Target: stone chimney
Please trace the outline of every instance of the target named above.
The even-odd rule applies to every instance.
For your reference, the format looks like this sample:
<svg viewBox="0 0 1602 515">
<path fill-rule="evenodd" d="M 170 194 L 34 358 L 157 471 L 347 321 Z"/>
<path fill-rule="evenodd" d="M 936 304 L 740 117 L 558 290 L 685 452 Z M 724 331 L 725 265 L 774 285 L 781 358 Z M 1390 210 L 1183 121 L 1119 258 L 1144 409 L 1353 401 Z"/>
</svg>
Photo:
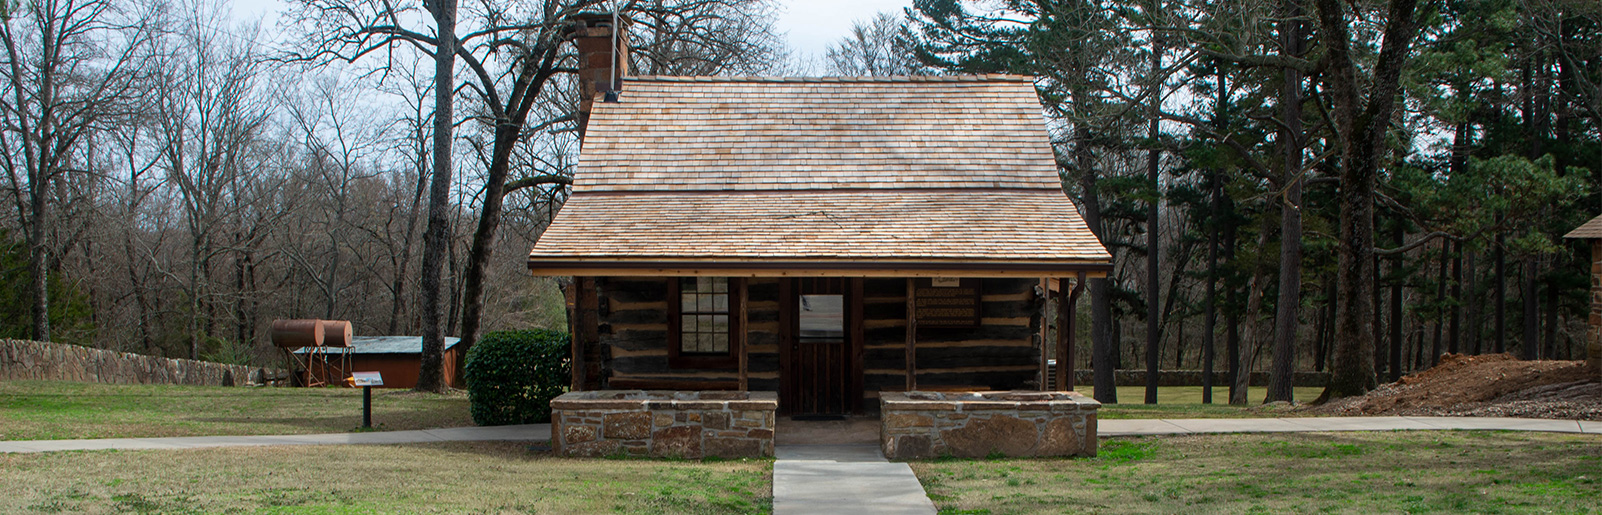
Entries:
<svg viewBox="0 0 1602 515">
<path fill-rule="evenodd" d="M 618 102 L 623 79 L 628 73 L 628 52 L 626 24 L 609 12 L 592 12 L 575 15 L 573 19 L 572 35 L 579 57 L 579 74 L 580 102 L 577 118 L 580 140 L 584 136 L 590 114 L 598 95 L 605 102 Z M 623 30 L 615 30 L 614 21 L 623 26 Z"/>
</svg>

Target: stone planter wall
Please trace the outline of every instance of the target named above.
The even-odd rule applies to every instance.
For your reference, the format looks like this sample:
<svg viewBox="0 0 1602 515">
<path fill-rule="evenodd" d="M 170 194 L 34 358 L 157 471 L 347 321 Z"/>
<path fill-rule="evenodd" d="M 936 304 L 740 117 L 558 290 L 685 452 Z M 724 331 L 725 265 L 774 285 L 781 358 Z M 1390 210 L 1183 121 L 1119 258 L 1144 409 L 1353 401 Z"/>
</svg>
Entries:
<svg viewBox="0 0 1602 515">
<path fill-rule="evenodd" d="M 599 390 L 567 393 L 552 400 L 552 446 L 557 455 L 590 457 L 618 455 L 699 459 L 711 456 L 726 458 L 773 456 L 775 413 L 778 405 L 776 392 Z"/>
<path fill-rule="evenodd" d="M 1096 452 L 1096 412 L 1101 403 L 1074 392 L 1005 391 L 1001 392 L 886 392 L 881 395 L 881 444 L 884 455 L 891 459 L 914 459 L 947 456 L 974 458 L 999 454 L 1011 457 L 1047 456 L 1094 456 Z"/>
</svg>

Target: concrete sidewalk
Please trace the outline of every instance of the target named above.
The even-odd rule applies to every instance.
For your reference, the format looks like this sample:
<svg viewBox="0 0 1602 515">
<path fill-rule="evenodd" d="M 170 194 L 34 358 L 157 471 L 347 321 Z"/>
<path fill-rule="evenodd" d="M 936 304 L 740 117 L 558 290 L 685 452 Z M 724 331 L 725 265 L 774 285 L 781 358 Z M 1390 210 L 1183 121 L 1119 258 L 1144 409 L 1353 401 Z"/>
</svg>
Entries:
<svg viewBox="0 0 1602 515">
<path fill-rule="evenodd" d="M 1426 430 L 1496 430 L 1602 434 L 1602 422 L 1566 420 L 1486 417 L 1392 417 L 1316 417 L 1294 418 L 1218 419 L 1129 419 L 1097 420 L 1097 435 L 1103 437 L 1157 435 L 1240 433 Z"/>
<path fill-rule="evenodd" d="M 781 445 L 776 448 L 777 459 L 773 468 L 773 511 L 775 515 L 829 514 L 902 514 L 933 515 L 937 510 L 907 463 L 889 463 L 882 454 L 877 444 L 848 444 L 844 445 Z"/>
<path fill-rule="evenodd" d="M 441 429 L 350 433 L 256 436 L 219 436 L 67 440 L 0 441 L 0 453 L 19 453 L 88 450 L 194 449 L 199 448 L 284 445 L 319 445 L 396 444 L 459 441 L 547 441 L 550 437 L 550 424 L 532 424 L 527 425 L 445 428 Z"/>
<path fill-rule="evenodd" d="M 1485 417 L 1310 417 L 1304 418 L 1208 419 L 1118 419 L 1098 421 L 1098 437 L 1157 435 L 1282 432 L 1433 430 L 1496 430 L 1602 434 L 1602 421 L 1587 421 Z M 0 441 L 0 453 L 12 453 L 120 449 L 182 449 L 239 446 L 372 444 L 393 444 L 456 441 L 548 441 L 551 433 L 548 423 L 512 426 L 470 427 L 402 431 L 256 436 L 211 436 L 191 437 Z M 779 448 L 799 452 L 808 447 L 839 447 L 835 446 L 789 446 L 781 444 Z"/>
</svg>

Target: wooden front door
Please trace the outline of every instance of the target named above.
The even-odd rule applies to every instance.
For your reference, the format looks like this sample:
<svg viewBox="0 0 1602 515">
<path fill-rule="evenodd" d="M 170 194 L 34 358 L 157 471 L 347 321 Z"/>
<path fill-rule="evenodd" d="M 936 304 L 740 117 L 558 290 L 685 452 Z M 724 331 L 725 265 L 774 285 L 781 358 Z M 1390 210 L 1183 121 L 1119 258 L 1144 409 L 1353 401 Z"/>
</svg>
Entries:
<svg viewBox="0 0 1602 515">
<path fill-rule="evenodd" d="M 862 393 L 861 376 L 860 281 L 841 278 L 800 278 L 785 280 L 781 288 L 785 304 L 781 308 L 786 320 L 780 320 L 786 329 L 782 359 L 781 409 L 794 416 L 837 416 L 859 411 Z"/>
</svg>

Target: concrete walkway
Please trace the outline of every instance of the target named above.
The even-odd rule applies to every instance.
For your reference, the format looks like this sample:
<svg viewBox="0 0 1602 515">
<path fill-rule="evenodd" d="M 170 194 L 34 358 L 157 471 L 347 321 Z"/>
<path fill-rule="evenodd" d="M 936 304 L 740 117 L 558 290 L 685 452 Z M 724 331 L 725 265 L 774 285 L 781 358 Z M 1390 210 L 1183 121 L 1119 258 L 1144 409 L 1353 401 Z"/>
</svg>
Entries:
<svg viewBox="0 0 1602 515">
<path fill-rule="evenodd" d="M 937 510 L 907 463 L 888 463 L 876 444 L 854 444 L 850 445 L 781 445 L 776 448 L 777 459 L 773 468 L 773 507 L 775 515 L 830 514 L 908 514 L 933 515 Z"/>
<path fill-rule="evenodd" d="M 1098 435 L 1102 437 L 1189 434 L 1285 432 L 1428 430 L 1496 430 L 1602 434 L 1602 421 L 1587 421 L 1485 417 L 1318 417 L 1308 418 L 1206 419 L 1119 419 L 1098 421 Z M 181 449 L 241 446 L 371 444 L 393 444 L 456 441 L 547 441 L 551 435 L 548 423 L 511 426 L 473 427 L 383 432 L 256 436 L 213 436 L 191 437 L 0 441 L 0 453 L 15 453 L 87 450 Z M 785 452 L 804 453 L 804 449 L 815 446 L 820 453 L 835 447 L 847 448 L 845 456 L 857 456 L 849 450 L 864 445 L 832 445 L 824 446 L 790 445 L 780 442 L 779 449 L 781 461 Z M 802 461 L 862 462 L 856 458 L 843 458 L 830 454 L 820 454 L 818 460 L 794 459 Z"/>
<path fill-rule="evenodd" d="M 1565 420 L 1486 417 L 1391 417 L 1318 417 L 1296 418 L 1218 419 L 1128 419 L 1098 420 L 1097 434 L 1101 437 L 1192 434 L 1290 432 L 1433 430 L 1499 430 L 1602 434 L 1602 422 Z"/>
<path fill-rule="evenodd" d="M 60 440 L 0 441 L 0 453 L 18 453 L 89 450 L 193 449 L 197 448 L 288 445 L 395 444 L 459 441 L 548 441 L 550 437 L 550 424 L 531 424 L 527 425 L 448 428 L 442 429 L 351 433 L 257 436 L 220 436 Z"/>
</svg>

